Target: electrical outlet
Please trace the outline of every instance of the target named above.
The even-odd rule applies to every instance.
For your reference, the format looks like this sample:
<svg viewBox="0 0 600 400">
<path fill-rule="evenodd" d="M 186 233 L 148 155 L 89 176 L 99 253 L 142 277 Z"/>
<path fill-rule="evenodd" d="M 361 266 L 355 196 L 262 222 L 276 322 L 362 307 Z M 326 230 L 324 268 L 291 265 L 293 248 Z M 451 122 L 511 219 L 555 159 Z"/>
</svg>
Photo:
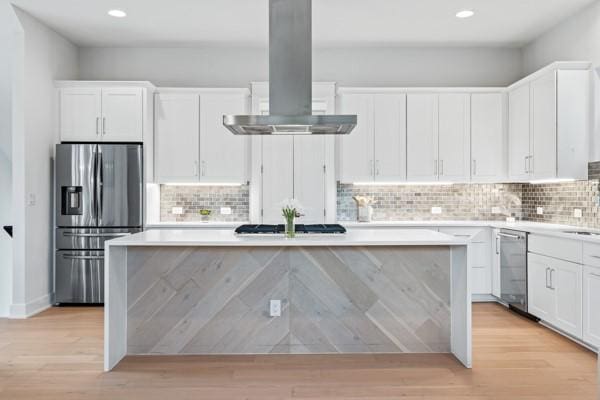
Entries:
<svg viewBox="0 0 600 400">
<path fill-rule="evenodd" d="M 501 208 L 499 207 L 492 207 L 492 211 L 491 209 L 492 214 L 501 214 Z"/>
<path fill-rule="evenodd" d="M 574 210 L 573 214 L 574 218 L 582 218 L 582 210 L 580 209 L 574 209 Z"/>
<path fill-rule="evenodd" d="M 277 317 L 281 316 L 281 300 L 270 300 L 270 316 L 273 317 Z"/>
<path fill-rule="evenodd" d="M 183 208 L 181 207 L 172 207 L 172 214 L 175 215 L 182 215 L 183 213 Z"/>
<path fill-rule="evenodd" d="M 36 205 L 37 201 L 35 193 L 29 193 L 27 199 L 27 205 L 30 206 L 34 206 Z"/>
<path fill-rule="evenodd" d="M 223 215 L 231 215 L 232 213 L 231 207 L 221 207 L 220 210 L 220 214 Z"/>
<path fill-rule="evenodd" d="M 431 213 L 434 214 L 442 214 L 442 208 L 440 207 L 432 207 L 431 209 Z"/>
<path fill-rule="evenodd" d="M 542 207 L 537 207 L 537 215 L 543 215 L 544 213 L 544 208 Z"/>
</svg>

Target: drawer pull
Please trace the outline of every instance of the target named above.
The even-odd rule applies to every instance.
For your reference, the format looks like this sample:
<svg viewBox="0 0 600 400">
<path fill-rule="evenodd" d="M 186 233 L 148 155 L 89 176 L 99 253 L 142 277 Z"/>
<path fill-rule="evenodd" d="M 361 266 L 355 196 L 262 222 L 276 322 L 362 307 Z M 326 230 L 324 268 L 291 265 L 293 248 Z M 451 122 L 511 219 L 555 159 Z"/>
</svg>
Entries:
<svg viewBox="0 0 600 400">
<path fill-rule="evenodd" d="M 590 275 L 600 278 L 600 274 L 594 273 L 590 273 Z"/>
<path fill-rule="evenodd" d="M 104 260 L 104 257 L 102 256 L 79 256 L 67 255 L 63 255 L 64 260 L 65 259 L 84 260 Z"/>
<path fill-rule="evenodd" d="M 64 235 L 62 236 L 74 237 L 120 237 L 127 236 L 131 233 L 80 233 L 66 232 L 62 234 Z"/>
<path fill-rule="evenodd" d="M 588 255 L 591 257 L 596 259 L 600 259 L 600 256 L 594 255 Z"/>
</svg>

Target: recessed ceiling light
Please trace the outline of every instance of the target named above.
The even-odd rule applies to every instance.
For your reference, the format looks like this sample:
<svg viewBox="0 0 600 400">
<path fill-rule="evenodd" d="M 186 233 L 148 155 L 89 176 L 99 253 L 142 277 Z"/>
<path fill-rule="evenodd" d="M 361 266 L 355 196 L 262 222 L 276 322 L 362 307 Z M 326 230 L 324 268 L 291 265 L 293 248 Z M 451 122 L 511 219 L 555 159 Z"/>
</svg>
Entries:
<svg viewBox="0 0 600 400">
<path fill-rule="evenodd" d="M 123 18 L 127 16 L 126 12 L 125 12 L 122 10 L 117 9 L 113 9 L 108 11 L 108 15 L 118 18 Z"/>
<path fill-rule="evenodd" d="M 460 19 L 469 18 L 473 16 L 474 16 L 475 12 L 471 10 L 461 10 L 463 11 L 459 11 L 456 15 L 457 18 L 462 18 Z"/>
</svg>

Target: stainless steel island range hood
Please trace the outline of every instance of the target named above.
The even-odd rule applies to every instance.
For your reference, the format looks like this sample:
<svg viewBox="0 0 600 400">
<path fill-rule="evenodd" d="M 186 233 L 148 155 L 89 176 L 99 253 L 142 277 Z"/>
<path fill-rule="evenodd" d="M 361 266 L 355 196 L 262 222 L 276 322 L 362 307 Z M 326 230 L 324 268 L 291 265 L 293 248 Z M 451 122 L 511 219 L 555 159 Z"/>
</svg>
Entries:
<svg viewBox="0 0 600 400">
<path fill-rule="evenodd" d="M 280 134 L 287 135 L 310 134 L 349 134 L 356 125 L 357 115 L 312 115 L 312 55 L 311 0 L 269 0 L 269 115 L 224 115 L 223 125 L 236 135 L 261 135 Z"/>
</svg>

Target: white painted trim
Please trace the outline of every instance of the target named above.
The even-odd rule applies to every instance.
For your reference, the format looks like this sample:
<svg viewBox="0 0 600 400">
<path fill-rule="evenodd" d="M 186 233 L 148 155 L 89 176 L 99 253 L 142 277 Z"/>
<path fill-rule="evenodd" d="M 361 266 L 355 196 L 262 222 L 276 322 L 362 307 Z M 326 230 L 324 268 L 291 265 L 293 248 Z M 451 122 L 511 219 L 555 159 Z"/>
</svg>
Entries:
<svg viewBox="0 0 600 400">
<path fill-rule="evenodd" d="M 177 93 L 197 94 L 201 95 L 212 94 L 219 94 L 238 95 L 246 97 L 250 96 L 251 93 L 249 88 L 200 88 L 178 87 L 158 87 L 155 92 L 156 94 Z"/>
<path fill-rule="evenodd" d="M 525 85 L 542 77 L 551 72 L 561 70 L 592 70 L 593 66 L 592 62 L 582 61 L 575 61 L 571 62 L 555 62 L 537 71 L 514 83 L 507 88 L 508 91 L 511 91 L 521 86 Z"/>
<path fill-rule="evenodd" d="M 62 80 L 55 80 L 55 88 L 83 87 L 142 87 L 147 89 L 153 92 L 157 87 L 148 81 L 96 81 Z"/>
<path fill-rule="evenodd" d="M 115 367 L 125 356 L 127 352 L 127 248 L 107 245 L 105 256 L 105 284 L 104 288 L 105 292 L 104 319 L 104 370 L 109 371 Z"/>
<path fill-rule="evenodd" d="M 415 93 L 429 93 L 433 94 L 444 93 L 501 93 L 505 91 L 506 87 L 339 87 L 337 90 L 337 94 L 392 94 Z"/>
<path fill-rule="evenodd" d="M 46 294 L 34 300 L 24 304 L 11 304 L 9 317 L 13 319 L 25 319 L 33 316 L 51 307 L 54 294 Z"/>
<path fill-rule="evenodd" d="M 596 353 L 600 354 L 600 350 L 592 345 L 588 344 L 585 342 L 567 333 L 547 322 L 540 319 L 539 324 L 559 334 L 588 349 Z"/>
<path fill-rule="evenodd" d="M 471 262 L 468 256 L 470 244 L 466 246 L 461 246 L 451 247 L 450 251 L 451 273 L 450 279 L 451 287 L 451 352 L 466 368 L 472 368 L 472 306 L 470 289 L 471 285 Z"/>
</svg>

